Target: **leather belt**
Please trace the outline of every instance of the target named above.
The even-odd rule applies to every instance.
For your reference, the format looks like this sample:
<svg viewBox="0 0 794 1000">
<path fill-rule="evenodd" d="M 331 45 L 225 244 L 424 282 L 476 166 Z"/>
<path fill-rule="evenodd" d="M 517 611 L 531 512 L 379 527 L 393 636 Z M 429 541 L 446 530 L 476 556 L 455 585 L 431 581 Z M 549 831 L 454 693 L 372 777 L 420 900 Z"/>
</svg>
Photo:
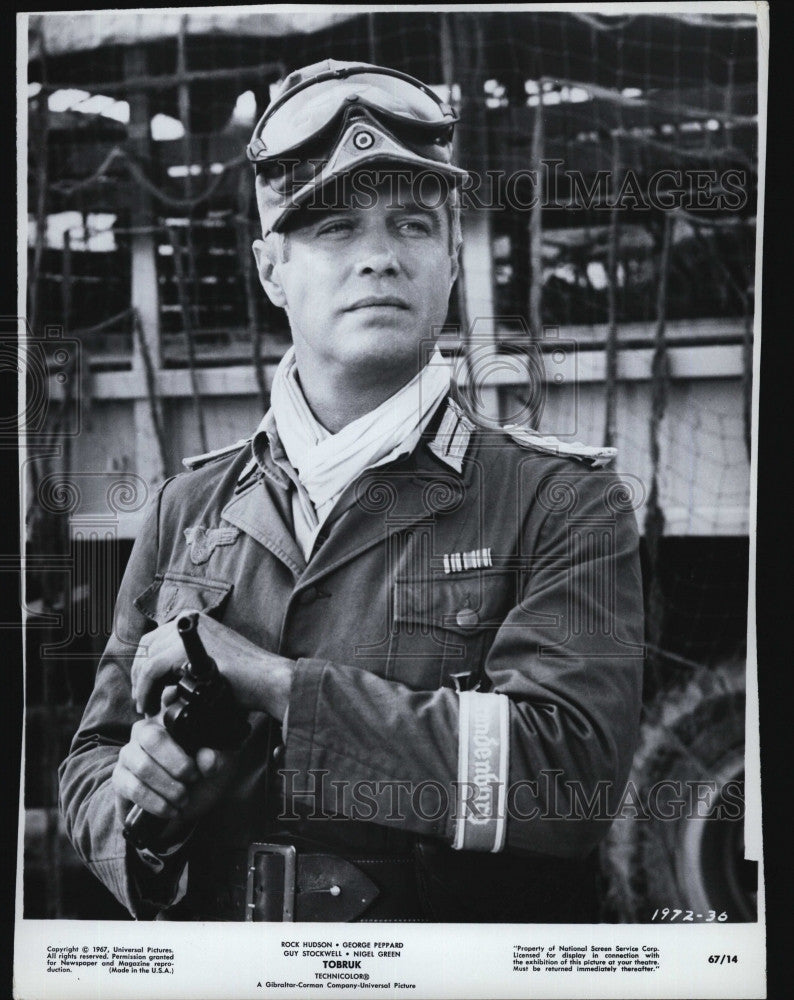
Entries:
<svg viewBox="0 0 794 1000">
<path fill-rule="evenodd" d="M 249 921 L 296 921 L 325 920 L 348 921 L 360 916 L 378 895 L 378 888 L 359 868 L 342 858 L 325 854 L 299 854 L 294 846 L 254 842 L 249 848 L 246 880 L 245 919 Z"/>
<path fill-rule="evenodd" d="M 190 862 L 187 893 L 184 899 L 168 912 L 167 919 L 232 920 L 289 922 L 374 920 L 379 921 L 422 921 L 424 917 L 413 855 L 344 858 L 337 855 L 300 850 L 289 844 L 255 842 L 245 851 L 223 852 L 202 864 Z"/>
</svg>

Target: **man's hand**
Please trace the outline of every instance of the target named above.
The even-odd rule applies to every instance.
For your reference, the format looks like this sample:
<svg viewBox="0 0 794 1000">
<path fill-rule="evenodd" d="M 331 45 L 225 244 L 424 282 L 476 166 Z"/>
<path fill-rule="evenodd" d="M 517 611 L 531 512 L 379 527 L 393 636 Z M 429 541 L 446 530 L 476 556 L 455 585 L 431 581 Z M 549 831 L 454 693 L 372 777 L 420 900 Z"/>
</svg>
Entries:
<svg viewBox="0 0 794 1000">
<path fill-rule="evenodd" d="M 131 730 L 130 742 L 121 749 L 111 780 L 117 795 L 117 812 L 122 823 L 133 804 L 138 805 L 146 812 L 170 821 L 163 834 L 164 841 L 174 843 L 184 839 L 201 816 L 210 809 L 223 793 L 233 774 L 236 755 L 208 748 L 200 748 L 194 760 L 177 745 L 162 725 L 159 718 L 149 717 L 135 723 Z M 176 687 L 168 687 L 163 691 L 162 708 L 166 708 L 176 696 Z"/>
<path fill-rule="evenodd" d="M 238 704 L 245 710 L 265 712 L 281 722 L 287 709 L 294 662 L 263 650 L 226 626 L 199 612 L 198 632 L 207 652 L 216 662 L 220 671 L 229 681 Z M 145 635 L 140 642 L 132 669 L 132 693 L 138 713 L 153 714 L 158 710 L 160 685 L 185 663 L 185 650 L 174 620 Z"/>
</svg>

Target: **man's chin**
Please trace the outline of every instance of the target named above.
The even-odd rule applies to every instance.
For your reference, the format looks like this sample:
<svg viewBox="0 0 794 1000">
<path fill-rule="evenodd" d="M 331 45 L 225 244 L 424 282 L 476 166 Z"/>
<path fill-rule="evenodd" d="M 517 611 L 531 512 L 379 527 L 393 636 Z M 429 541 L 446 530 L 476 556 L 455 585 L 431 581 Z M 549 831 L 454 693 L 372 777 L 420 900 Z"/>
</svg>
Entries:
<svg viewBox="0 0 794 1000">
<path fill-rule="evenodd" d="M 386 342 L 384 337 L 362 337 L 355 343 L 346 343 L 346 349 L 340 358 L 347 376 L 355 375 L 358 379 L 370 382 L 379 380 L 386 381 L 407 381 L 421 368 L 420 349 L 414 345 L 409 348 Z"/>
</svg>

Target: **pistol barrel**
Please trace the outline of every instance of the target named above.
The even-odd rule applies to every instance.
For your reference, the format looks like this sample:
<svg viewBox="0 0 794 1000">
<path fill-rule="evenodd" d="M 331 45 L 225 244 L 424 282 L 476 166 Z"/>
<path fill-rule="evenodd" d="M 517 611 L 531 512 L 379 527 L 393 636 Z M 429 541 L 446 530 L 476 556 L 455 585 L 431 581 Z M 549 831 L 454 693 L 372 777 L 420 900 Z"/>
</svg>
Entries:
<svg viewBox="0 0 794 1000">
<path fill-rule="evenodd" d="M 188 659 L 190 673 L 196 680 L 210 676 L 213 672 L 214 664 L 205 649 L 198 633 L 198 616 L 195 612 L 178 618 L 177 629 L 182 639 Z"/>
</svg>

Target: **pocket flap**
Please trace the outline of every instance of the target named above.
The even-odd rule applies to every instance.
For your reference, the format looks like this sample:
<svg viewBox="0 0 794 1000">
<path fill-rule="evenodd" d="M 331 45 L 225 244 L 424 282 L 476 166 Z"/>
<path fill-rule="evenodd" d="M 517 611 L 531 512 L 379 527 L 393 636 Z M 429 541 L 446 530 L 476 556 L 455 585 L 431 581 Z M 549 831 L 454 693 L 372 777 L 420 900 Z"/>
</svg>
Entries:
<svg viewBox="0 0 794 1000">
<path fill-rule="evenodd" d="M 179 574 L 168 573 L 157 576 L 152 584 L 134 600 L 135 605 L 144 616 L 159 625 L 166 623 L 184 611 L 190 609 L 211 613 L 219 610 L 233 588 L 233 584 L 226 582 L 186 576 Z"/>
<path fill-rule="evenodd" d="M 506 613 L 515 603 L 514 576 L 501 571 L 491 572 L 481 570 L 474 573 L 424 579 L 396 580 L 394 586 L 395 621 L 422 624 L 430 624 L 461 634 L 467 634 L 480 629 L 499 627 Z"/>
</svg>

